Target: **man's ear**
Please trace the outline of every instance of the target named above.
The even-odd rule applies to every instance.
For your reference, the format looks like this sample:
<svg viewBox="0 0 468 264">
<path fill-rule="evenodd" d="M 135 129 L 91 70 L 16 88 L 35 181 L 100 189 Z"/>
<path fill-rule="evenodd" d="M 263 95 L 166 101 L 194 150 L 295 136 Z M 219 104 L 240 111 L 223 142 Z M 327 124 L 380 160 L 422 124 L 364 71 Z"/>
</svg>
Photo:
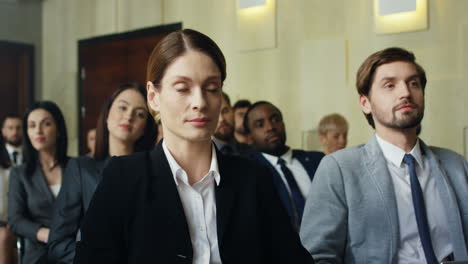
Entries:
<svg viewBox="0 0 468 264">
<path fill-rule="evenodd" d="M 159 112 L 159 91 L 154 85 L 152 82 L 148 81 L 146 86 L 147 92 L 147 101 L 149 106 L 153 111 L 158 112 Z"/>
<path fill-rule="evenodd" d="M 362 110 L 365 114 L 370 114 L 371 112 L 371 105 L 369 97 L 365 95 L 361 94 L 360 96 L 359 94 L 359 100 L 360 106 Z"/>
</svg>

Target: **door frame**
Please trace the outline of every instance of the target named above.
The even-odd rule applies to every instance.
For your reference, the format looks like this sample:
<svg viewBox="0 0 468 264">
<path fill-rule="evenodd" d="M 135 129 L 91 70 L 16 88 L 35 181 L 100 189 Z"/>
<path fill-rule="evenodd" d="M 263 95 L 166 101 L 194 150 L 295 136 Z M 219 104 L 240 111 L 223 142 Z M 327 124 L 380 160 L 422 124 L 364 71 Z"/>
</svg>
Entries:
<svg viewBox="0 0 468 264">
<path fill-rule="evenodd" d="M 89 38 L 78 40 L 78 70 L 77 74 L 78 88 L 78 142 L 78 151 L 81 152 L 83 144 L 85 144 L 86 140 L 85 133 L 88 131 L 83 131 L 84 127 L 83 120 L 82 121 L 85 109 L 84 108 L 84 96 L 82 80 L 82 72 L 83 65 L 80 54 L 81 49 L 85 47 L 100 43 L 111 43 L 114 41 L 143 37 L 160 34 L 173 32 L 182 29 L 182 22 L 177 23 L 162 25 L 140 29 L 132 31 L 125 32 L 106 35 Z"/>
<path fill-rule="evenodd" d="M 35 81 L 35 77 L 34 70 L 35 72 L 34 57 L 34 45 L 18 42 L 0 40 L 0 48 L 9 50 L 14 51 L 18 51 L 22 53 L 27 57 L 25 63 L 21 67 L 26 67 L 26 71 L 30 71 L 26 73 L 28 83 L 24 85 L 24 92 L 26 92 L 25 104 L 22 110 L 16 109 L 17 114 L 21 116 L 27 108 L 31 105 L 34 100 L 35 93 L 34 88 Z"/>
</svg>

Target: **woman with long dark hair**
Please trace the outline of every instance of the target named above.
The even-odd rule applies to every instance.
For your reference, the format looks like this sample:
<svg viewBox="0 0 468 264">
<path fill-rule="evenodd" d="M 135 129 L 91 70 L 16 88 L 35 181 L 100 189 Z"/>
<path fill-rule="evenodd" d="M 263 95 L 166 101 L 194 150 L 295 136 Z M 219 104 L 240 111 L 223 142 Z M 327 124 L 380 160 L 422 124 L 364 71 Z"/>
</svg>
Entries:
<svg viewBox="0 0 468 264">
<path fill-rule="evenodd" d="M 135 83 L 129 83 L 121 86 L 112 94 L 103 107 L 98 121 L 96 135 L 96 143 L 94 157 L 83 156 L 70 160 L 66 170 L 66 178 L 64 182 L 54 210 L 49 245 L 49 263 L 72 263 L 74 258 L 76 241 L 79 237 L 79 226 L 88 207 L 95 190 L 101 179 L 101 171 L 111 156 L 121 156 L 152 149 L 157 135 L 157 129 L 153 118 L 149 115 L 146 103 L 146 90 L 141 86 Z"/>
<path fill-rule="evenodd" d="M 81 241 L 77 244 L 76 264 L 110 263 L 270 263 L 313 263 L 311 256 L 301 245 L 298 235 L 289 223 L 289 219 L 276 194 L 268 169 L 239 157 L 223 156 L 213 145 L 211 138 L 216 128 L 222 101 L 222 88 L 226 75 L 226 64 L 222 52 L 213 40 L 197 31 L 186 29 L 169 34 L 155 47 L 148 61 L 147 76 L 148 103 L 152 109 L 160 114 L 164 138 L 153 151 L 122 157 L 111 158 L 103 172 L 103 179 L 96 191 L 83 223 Z"/>
<path fill-rule="evenodd" d="M 68 160 L 67 151 L 68 142 L 65 121 L 59 108 L 55 103 L 48 101 L 41 101 L 33 104 L 26 112 L 23 118 L 24 144 L 24 164 L 11 170 L 9 186 L 8 219 L 8 224 L 12 231 L 18 236 L 25 238 L 25 251 L 22 263 L 28 264 L 37 263 L 46 263 L 47 248 L 46 244 L 49 237 L 49 231 L 53 205 L 61 187 L 63 177 L 63 169 L 66 165 Z"/>
</svg>

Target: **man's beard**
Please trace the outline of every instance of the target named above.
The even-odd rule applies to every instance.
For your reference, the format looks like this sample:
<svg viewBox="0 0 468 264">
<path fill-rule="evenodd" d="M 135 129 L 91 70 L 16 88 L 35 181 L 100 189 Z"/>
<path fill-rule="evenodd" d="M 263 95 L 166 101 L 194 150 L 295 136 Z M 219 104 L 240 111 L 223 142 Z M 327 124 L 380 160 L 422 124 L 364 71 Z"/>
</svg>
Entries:
<svg viewBox="0 0 468 264">
<path fill-rule="evenodd" d="M 406 101 L 392 108 L 392 119 L 389 121 L 385 120 L 385 118 L 382 118 L 384 114 L 381 114 L 380 111 L 375 111 L 376 108 L 374 106 L 374 116 L 383 126 L 394 129 L 407 129 L 417 127 L 421 122 L 424 116 L 424 106 L 421 106 L 409 101 Z M 399 107 L 403 105 L 409 103 L 415 105 L 415 109 L 411 112 L 402 113 L 400 118 L 397 118 L 396 113 Z"/>
<path fill-rule="evenodd" d="M 222 133 L 218 131 L 214 133 L 214 137 L 220 140 L 228 142 L 228 141 L 232 140 L 233 136 L 233 130 L 230 130 L 224 133 Z"/>
<path fill-rule="evenodd" d="M 21 145 L 22 144 L 22 140 L 20 139 L 19 139 L 15 141 L 7 140 L 6 141 L 7 144 L 17 147 Z"/>
</svg>

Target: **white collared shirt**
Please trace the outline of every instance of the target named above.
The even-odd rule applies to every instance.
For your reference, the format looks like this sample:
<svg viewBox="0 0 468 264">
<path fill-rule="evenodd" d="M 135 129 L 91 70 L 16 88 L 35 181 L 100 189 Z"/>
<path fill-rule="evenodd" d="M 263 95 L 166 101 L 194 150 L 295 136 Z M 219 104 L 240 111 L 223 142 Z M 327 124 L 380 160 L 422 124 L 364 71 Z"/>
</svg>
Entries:
<svg viewBox="0 0 468 264">
<path fill-rule="evenodd" d="M 180 166 L 174 158 L 163 141 L 162 146 L 172 172 L 183 207 L 190 234 L 193 251 L 193 264 L 204 264 L 208 263 L 213 264 L 221 263 L 218 243 L 216 213 L 215 184 L 219 185 L 220 181 L 220 177 L 215 147 L 212 146 L 212 155 L 210 168 L 207 174 L 198 182 L 190 186 L 187 173 Z"/>
<path fill-rule="evenodd" d="M 14 165 L 12 166 L 18 166 L 22 164 L 23 158 L 22 152 L 22 148 L 21 146 L 15 147 L 9 144 L 5 144 L 5 146 L 9 155 L 11 163 Z M 13 153 L 15 150 L 18 154 L 17 155 L 17 162 L 18 163 L 14 164 Z"/>
<path fill-rule="evenodd" d="M 290 148 L 286 153 L 280 157 L 285 160 L 285 164 L 289 169 L 292 173 L 304 198 L 308 197 L 308 193 L 311 185 L 311 181 L 309 176 L 307 172 L 301 163 L 295 158 L 293 158 L 293 153 Z M 266 153 L 261 154 L 273 165 L 283 181 L 285 185 L 290 196 L 291 196 L 291 192 L 289 186 L 285 177 L 281 169 L 281 167 L 278 163 L 279 157 L 271 155 Z"/>
<path fill-rule="evenodd" d="M 397 260 L 397 263 L 427 263 L 425 257 L 419 235 L 412 201 L 410 179 L 408 166 L 402 162 L 406 151 L 384 140 L 376 135 L 377 140 L 387 161 L 387 166 L 391 176 L 395 192 L 399 223 L 400 237 Z M 444 214 L 444 205 L 436 186 L 436 179 L 430 175 L 430 167 L 427 159 L 421 152 L 419 139 L 410 153 L 416 159 L 416 173 L 422 189 L 425 202 L 432 243 L 436 256 L 439 261 L 446 257 L 454 251 L 451 243 L 447 220 Z"/>
</svg>

